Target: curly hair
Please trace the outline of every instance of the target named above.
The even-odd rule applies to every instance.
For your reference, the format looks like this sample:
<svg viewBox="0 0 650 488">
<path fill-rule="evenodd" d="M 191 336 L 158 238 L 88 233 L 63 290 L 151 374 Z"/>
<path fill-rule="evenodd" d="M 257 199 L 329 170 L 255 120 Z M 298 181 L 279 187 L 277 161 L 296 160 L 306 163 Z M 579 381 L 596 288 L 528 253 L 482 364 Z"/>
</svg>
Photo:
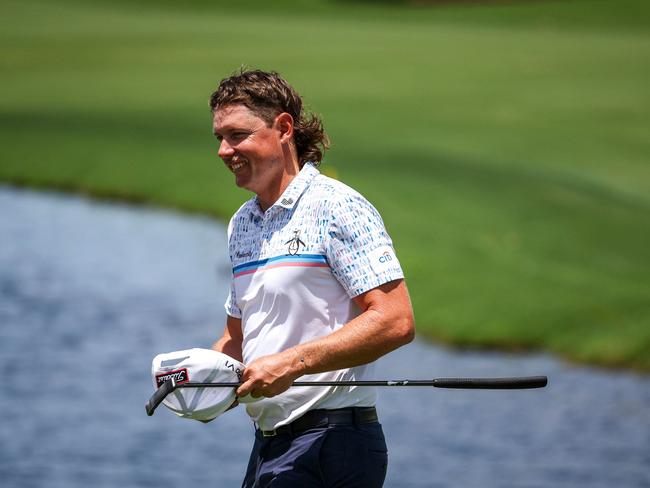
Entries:
<svg viewBox="0 0 650 488">
<path fill-rule="evenodd" d="M 276 116 L 285 112 L 290 114 L 294 121 L 294 140 L 301 168 L 308 161 L 318 166 L 322 160 L 324 151 L 329 148 L 330 141 L 324 130 L 322 122 L 316 115 L 304 111 L 301 96 L 276 72 L 268 72 L 260 70 L 246 70 L 242 69 L 221 81 L 216 91 L 211 94 L 209 105 L 213 113 L 220 108 L 230 105 L 242 104 L 265 121 L 267 126 L 271 126 Z"/>
</svg>

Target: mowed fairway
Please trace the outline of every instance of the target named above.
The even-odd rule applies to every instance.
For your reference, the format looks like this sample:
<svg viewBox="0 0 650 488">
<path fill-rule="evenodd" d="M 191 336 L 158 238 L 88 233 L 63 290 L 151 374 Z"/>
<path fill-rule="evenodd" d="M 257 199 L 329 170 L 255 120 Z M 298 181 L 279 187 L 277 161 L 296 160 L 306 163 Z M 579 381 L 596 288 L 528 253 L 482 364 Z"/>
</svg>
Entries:
<svg viewBox="0 0 650 488">
<path fill-rule="evenodd" d="M 207 100 L 217 81 L 242 65 L 279 71 L 302 92 L 308 105 L 322 114 L 333 142 L 322 169 L 363 192 L 381 211 L 405 269 L 415 308 L 418 332 L 441 341 L 468 346 L 542 349 L 579 361 L 650 371 L 650 28 L 647 2 L 571 1 L 449 6 L 374 6 L 369 2 L 298 2 L 293 10 L 287 2 L 247 9 L 220 2 L 4 1 L 0 9 L 0 180 L 17 184 L 58 188 L 209 213 L 227 219 L 249 194 L 234 188 L 233 179 L 217 158 Z"/>
</svg>

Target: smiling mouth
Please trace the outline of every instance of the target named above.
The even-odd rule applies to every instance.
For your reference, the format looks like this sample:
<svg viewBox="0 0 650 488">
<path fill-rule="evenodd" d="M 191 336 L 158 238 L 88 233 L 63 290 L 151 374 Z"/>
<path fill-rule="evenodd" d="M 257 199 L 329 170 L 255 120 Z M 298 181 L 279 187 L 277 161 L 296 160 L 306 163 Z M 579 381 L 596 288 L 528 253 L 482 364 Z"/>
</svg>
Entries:
<svg viewBox="0 0 650 488">
<path fill-rule="evenodd" d="M 245 161 L 238 161 L 236 162 L 231 162 L 229 165 L 229 167 L 233 173 L 236 173 L 244 167 L 246 163 Z"/>
</svg>

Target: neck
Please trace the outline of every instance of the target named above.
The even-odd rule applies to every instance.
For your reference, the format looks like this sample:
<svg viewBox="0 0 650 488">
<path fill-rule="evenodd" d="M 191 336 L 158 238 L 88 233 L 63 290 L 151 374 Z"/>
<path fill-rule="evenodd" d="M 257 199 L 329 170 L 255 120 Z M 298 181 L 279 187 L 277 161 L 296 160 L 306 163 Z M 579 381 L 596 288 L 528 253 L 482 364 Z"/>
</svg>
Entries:
<svg viewBox="0 0 650 488">
<path fill-rule="evenodd" d="M 257 194 L 259 207 L 264 212 L 274 204 L 280 197 L 292 181 L 298 174 L 301 171 L 297 161 L 292 161 L 291 163 L 286 165 L 282 173 L 278 175 L 266 190 Z"/>
</svg>

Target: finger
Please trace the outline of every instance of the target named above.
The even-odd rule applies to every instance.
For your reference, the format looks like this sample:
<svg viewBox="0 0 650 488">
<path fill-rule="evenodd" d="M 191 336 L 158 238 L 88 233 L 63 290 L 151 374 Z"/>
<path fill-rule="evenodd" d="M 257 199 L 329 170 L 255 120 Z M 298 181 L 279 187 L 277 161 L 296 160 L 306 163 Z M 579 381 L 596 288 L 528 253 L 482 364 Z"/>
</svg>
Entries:
<svg viewBox="0 0 650 488">
<path fill-rule="evenodd" d="M 241 374 L 240 381 L 242 384 L 250 379 L 250 378 L 252 371 L 250 367 L 248 366 L 246 366 L 242 372 Z"/>
<path fill-rule="evenodd" d="M 236 391 L 236 396 L 238 397 L 242 397 L 247 395 L 252 392 L 255 384 L 255 380 L 248 380 L 246 381 L 240 385 Z"/>
</svg>

